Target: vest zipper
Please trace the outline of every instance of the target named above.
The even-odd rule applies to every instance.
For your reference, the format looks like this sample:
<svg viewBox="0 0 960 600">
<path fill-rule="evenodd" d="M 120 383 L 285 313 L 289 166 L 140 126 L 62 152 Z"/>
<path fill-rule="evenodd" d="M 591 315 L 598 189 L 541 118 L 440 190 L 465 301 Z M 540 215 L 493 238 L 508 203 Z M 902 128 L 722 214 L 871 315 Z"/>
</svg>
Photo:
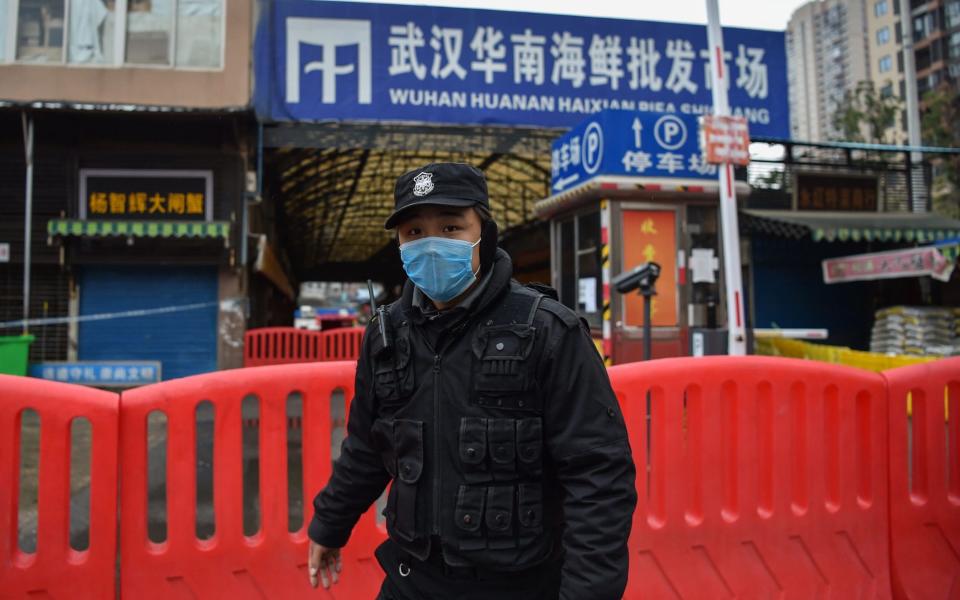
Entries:
<svg viewBox="0 0 960 600">
<path fill-rule="evenodd" d="M 438 352 L 434 358 L 434 450 L 433 473 L 433 517 L 432 532 L 435 536 L 440 534 L 440 517 L 441 509 L 440 504 L 441 492 L 440 469 L 441 471 L 440 456 L 440 375 L 441 356 Z"/>
</svg>

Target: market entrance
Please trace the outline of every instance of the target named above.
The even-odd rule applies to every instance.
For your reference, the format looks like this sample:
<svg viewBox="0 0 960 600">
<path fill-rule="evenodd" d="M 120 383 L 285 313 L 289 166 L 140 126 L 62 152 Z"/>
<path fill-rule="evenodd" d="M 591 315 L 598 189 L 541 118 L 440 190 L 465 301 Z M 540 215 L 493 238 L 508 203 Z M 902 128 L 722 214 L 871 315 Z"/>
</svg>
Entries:
<svg viewBox="0 0 960 600">
<path fill-rule="evenodd" d="M 275 263 L 290 282 L 288 288 L 296 293 L 301 282 L 361 282 L 371 279 L 382 284 L 388 298 L 403 279 L 396 245 L 382 224 L 393 208 L 393 190 L 396 178 L 405 171 L 435 161 L 453 161 L 474 164 L 486 174 L 493 216 L 501 228 L 501 243 L 515 260 L 515 274 L 521 280 L 550 281 L 549 233 L 545 223 L 535 221 L 534 203 L 548 194 L 550 178 L 550 142 L 559 135 L 556 129 L 342 123 L 276 125 L 263 127 L 262 199 L 251 229 L 268 232 L 269 250 L 279 260 L 257 261 L 262 273 L 273 279 L 278 277 L 267 264 Z M 266 324 L 282 323 L 283 310 L 273 304 L 263 314 Z"/>
</svg>

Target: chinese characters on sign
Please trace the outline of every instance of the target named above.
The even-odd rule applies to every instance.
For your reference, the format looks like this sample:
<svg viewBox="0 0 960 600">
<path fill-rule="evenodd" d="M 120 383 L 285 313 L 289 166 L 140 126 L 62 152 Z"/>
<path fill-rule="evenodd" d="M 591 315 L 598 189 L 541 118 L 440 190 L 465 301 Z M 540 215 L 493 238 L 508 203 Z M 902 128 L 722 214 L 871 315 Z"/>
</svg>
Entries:
<svg viewBox="0 0 960 600">
<path fill-rule="evenodd" d="M 614 109 L 699 115 L 711 112 L 709 62 L 704 26 L 450 8 L 293 1 L 277 3 L 269 18 L 262 19 L 256 47 L 256 108 L 262 117 L 278 120 L 305 120 L 367 118 L 447 122 L 569 126 L 599 110 Z M 732 73 L 731 102 L 734 113 L 746 116 L 761 134 L 786 137 L 788 120 L 786 97 L 770 91 L 786 88 L 784 33 L 727 28 L 725 66 Z"/>
<path fill-rule="evenodd" d="M 104 387 L 132 387 L 160 382 L 161 378 L 161 363 L 157 361 L 116 361 L 112 362 L 90 361 L 80 361 L 78 362 L 54 362 L 31 364 L 30 369 L 30 376 L 58 382 Z"/>
<path fill-rule="evenodd" d="M 625 210 L 623 214 L 622 229 L 624 270 L 630 270 L 644 263 L 655 262 L 661 266 L 660 276 L 656 283 L 656 294 L 652 299 L 651 312 L 652 326 L 669 327 L 676 326 L 678 321 L 677 308 L 677 273 L 676 214 L 673 210 L 657 211 Z M 643 327 L 643 298 L 633 293 L 622 296 L 624 307 L 624 324 L 633 327 Z"/>
<path fill-rule="evenodd" d="M 181 220 L 209 220 L 212 214 L 212 173 L 208 171 L 109 170 L 85 169 L 80 172 L 81 203 L 80 210 L 81 218 L 92 219 Z"/>
<path fill-rule="evenodd" d="M 747 121 L 743 117 L 706 115 L 700 118 L 701 147 L 707 160 L 710 164 L 723 164 L 730 163 L 744 166 L 749 165 L 750 161 L 749 147 L 750 141 Z"/>
<path fill-rule="evenodd" d="M 910 277 L 930 276 L 941 281 L 949 281 L 956 261 L 948 260 L 937 248 L 931 247 L 916 248 L 827 259 L 822 262 L 824 282 L 828 284 L 862 280 L 871 280 Z"/>
<path fill-rule="evenodd" d="M 571 132 L 554 141 L 552 148 L 551 191 L 558 193 L 582 183 L 596 175 L 627 175 L 653 177 L 699 179 L 716 179 L 718 166 L 707 163 L 699 148 L 696 133 L 697 121 L 696 117 L 671 114 L 639 114 L 635 112 L 607 110 L 573 128 Z"/>
<path fill-rule="evenodd" d="M 797 174 L 796 201 L 798 210 L 876 212 L 878 208 L 877 178 L 873 177 L 856 177 L 806 174 Z"/>
</svg>

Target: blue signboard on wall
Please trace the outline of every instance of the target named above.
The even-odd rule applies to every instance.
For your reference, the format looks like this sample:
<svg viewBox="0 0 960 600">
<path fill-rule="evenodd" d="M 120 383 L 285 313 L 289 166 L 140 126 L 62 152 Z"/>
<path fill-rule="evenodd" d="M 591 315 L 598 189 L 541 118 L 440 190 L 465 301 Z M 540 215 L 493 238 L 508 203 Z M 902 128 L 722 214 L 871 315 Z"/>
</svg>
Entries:
<svg viewBox="0 0 960 600">
<path fill-rule="evenodd" d="M 256 85 L 254 99 L 258 116 L 267 121 L 370 120 L 570 127 L 592 114 L 607 109 L 699 115 L 711 111 L 712 97 L 708 82 L 709 62 L 706 26 L 470 9 L 298 0 L 263 1 L 255 48 Z M 754 135 L 789 137 L 784 32 L 725 28 L 725 65 L 731 74 L 729 96 L 733 113 L 746 115 Z"/>
<path fill-rule="evenodd" d="M 134 361 L 120 360 L 118 361 L 88 361 L 35 363 L 30 366 L 30 376 L 58 382 L 104 387 L 132 387 L 160 382 L 161 378 L 161 363 L 157 361 Z"/>
<path fill-rule="evenodd" d="M 620 175 L 717 180 L 717 166 L 705 162 L 699 146 L 698 121 L 697 116 L 671 113 L 638 113 L 634 111 L 617 111 L 607 110 L 588 118 L 552 144 L 552 157 L 551 192 L 558 193 L 580 184 L 597 175 Z"/>
</svg>

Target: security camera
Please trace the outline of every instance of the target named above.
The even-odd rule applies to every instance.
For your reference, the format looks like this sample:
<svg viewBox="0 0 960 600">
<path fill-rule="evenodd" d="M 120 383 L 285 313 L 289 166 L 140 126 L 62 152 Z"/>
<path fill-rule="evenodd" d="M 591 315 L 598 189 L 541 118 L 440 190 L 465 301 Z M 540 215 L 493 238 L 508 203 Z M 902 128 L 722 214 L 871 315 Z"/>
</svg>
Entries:
<svg viewBox="0 0 960 600">
<path fill-rule="evenodd" d="M 625 272 L 618 275 L 612 279 L 612 284 L 619 293 L 624 294 L 639 289 L 642 291 L 651 289 L 660 275 L 661 268 L 659 264 L 654 262 L 648 262 L 640 265 L 631 271 Z"/>
</svg>

